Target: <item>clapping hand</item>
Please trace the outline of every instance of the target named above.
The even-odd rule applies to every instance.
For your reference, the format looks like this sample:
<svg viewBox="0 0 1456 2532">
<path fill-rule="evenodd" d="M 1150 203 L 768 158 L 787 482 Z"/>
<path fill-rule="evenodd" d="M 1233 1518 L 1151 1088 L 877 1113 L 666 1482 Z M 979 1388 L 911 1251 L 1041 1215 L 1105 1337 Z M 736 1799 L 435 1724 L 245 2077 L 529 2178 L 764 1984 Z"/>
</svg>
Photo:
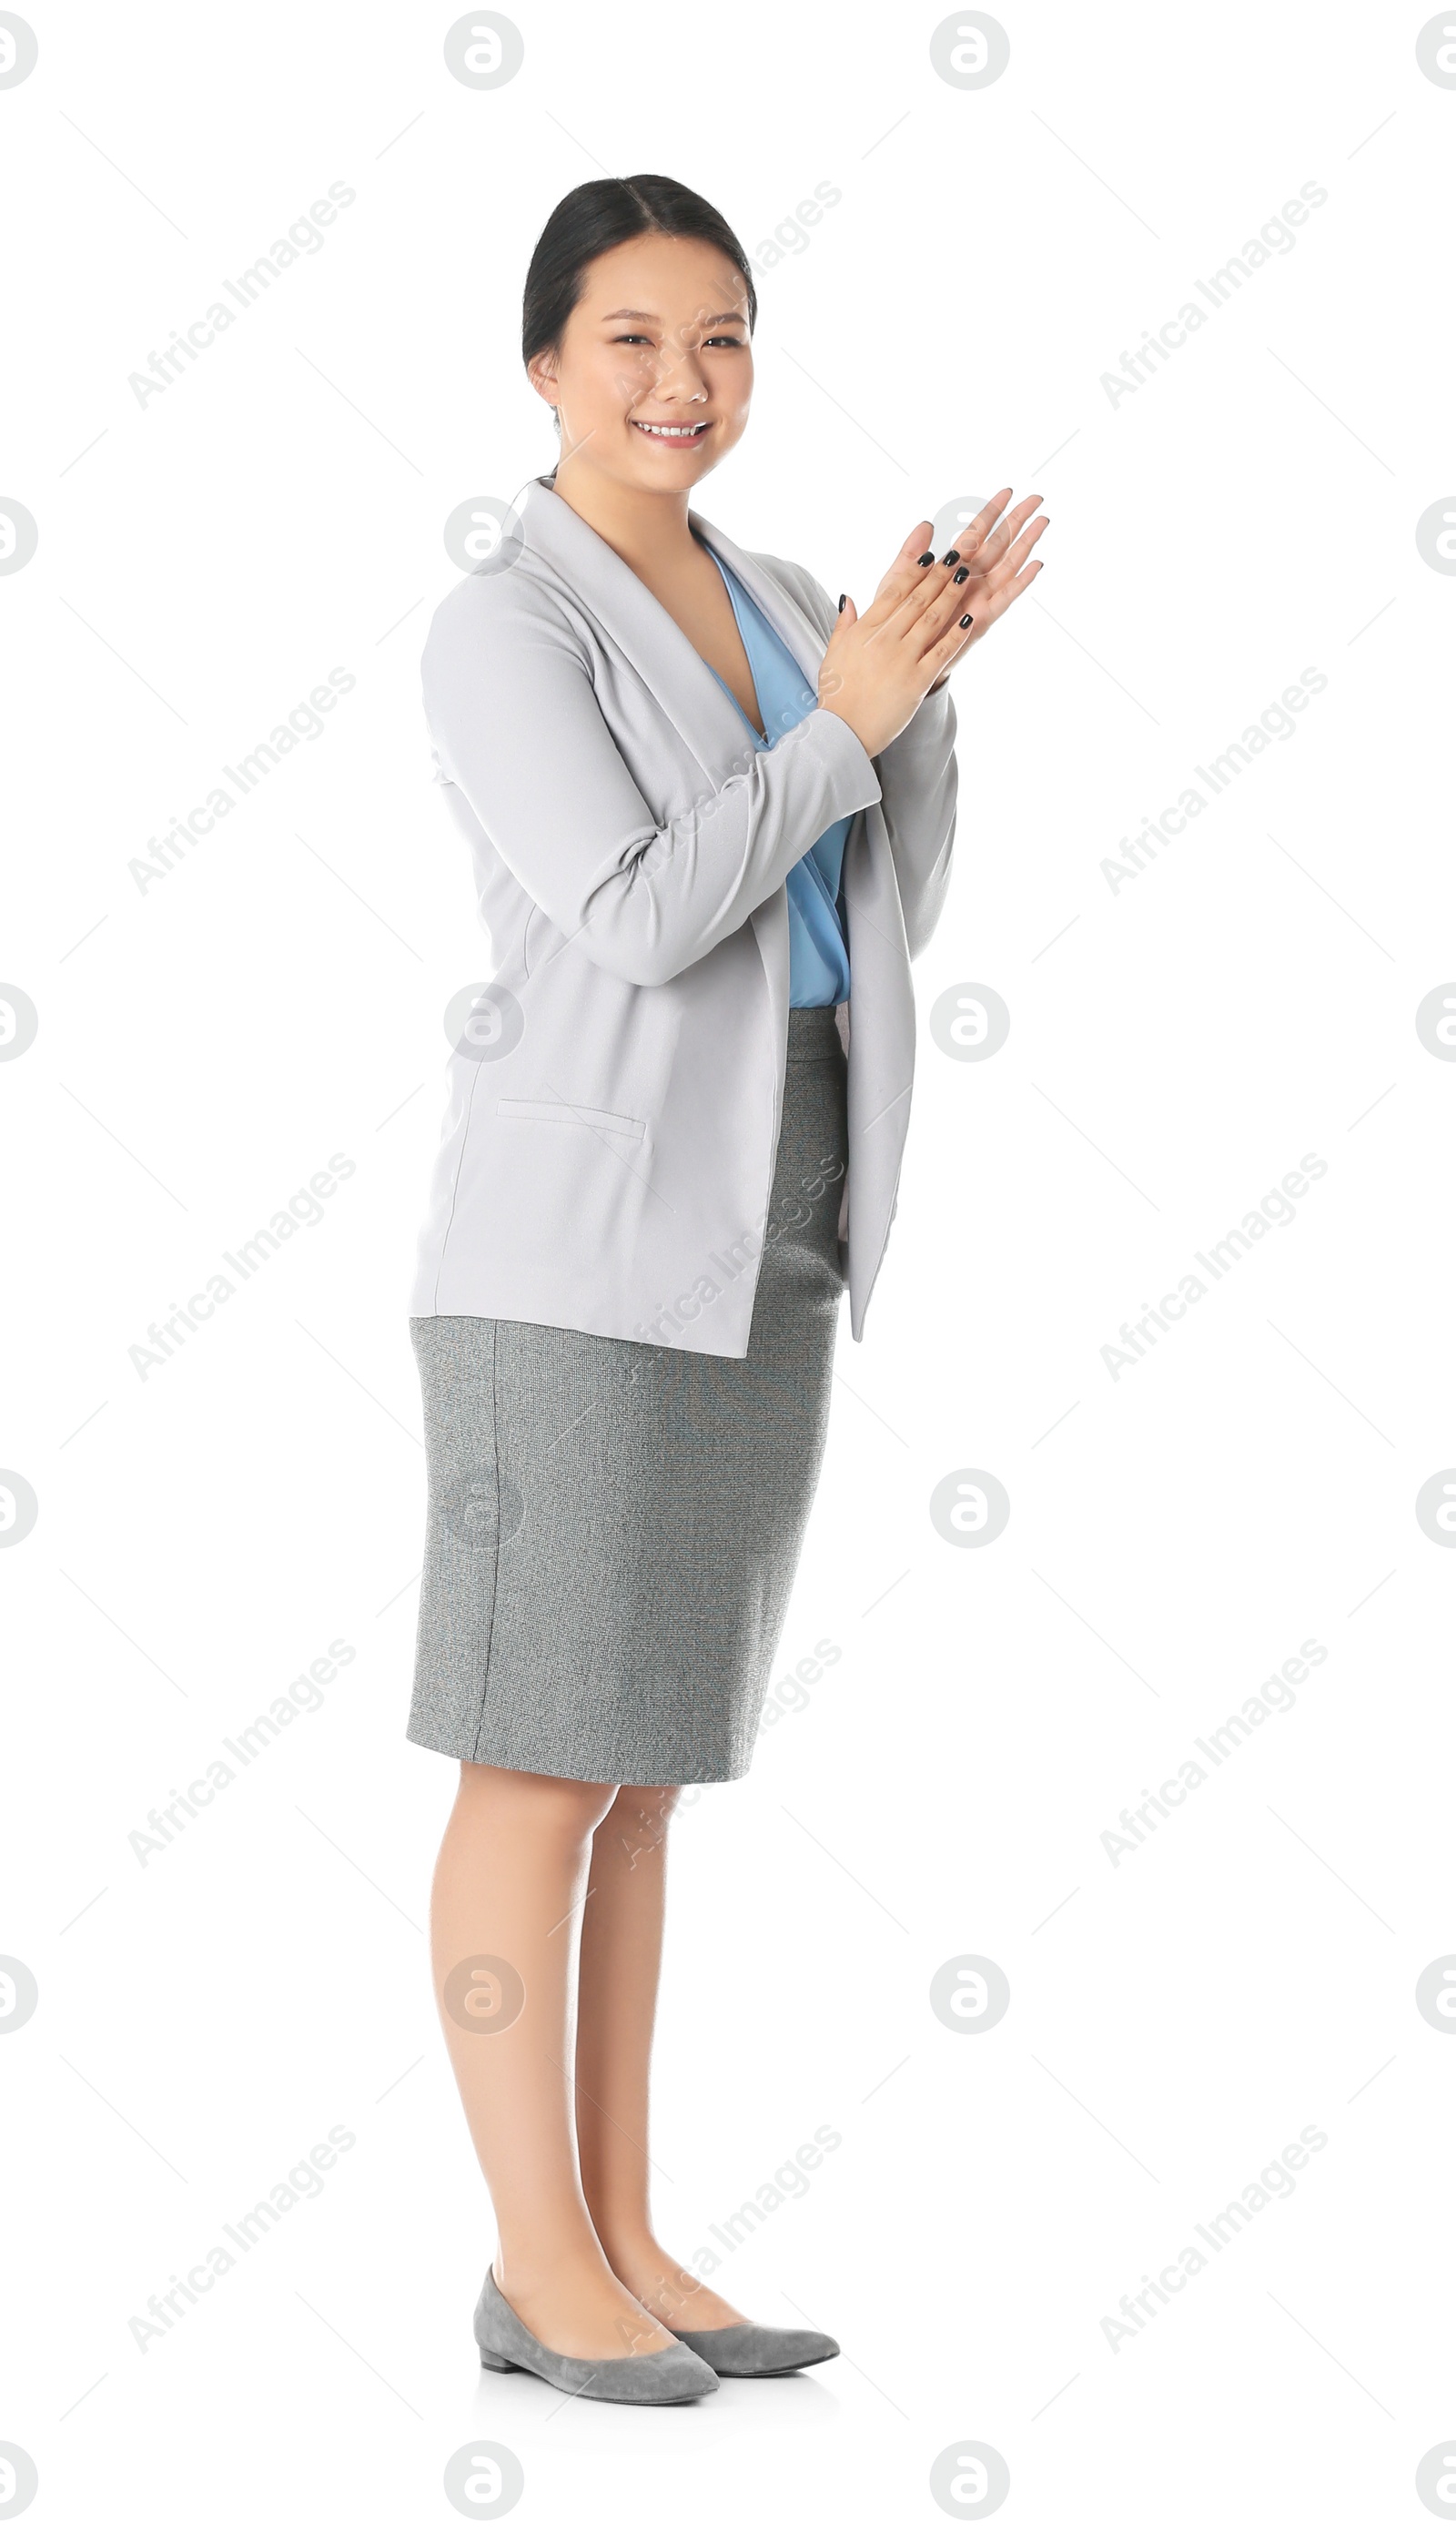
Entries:
<svg viewBox="0 0 1456 2532">
<path fill-rule="evenodd" d="M 1041 496 L 1031 495 L 1007 513 L 1012 489 L 1008 487 L 986 503 L 938 559 L 925 543 L 934 525 L 928 518 L 918 523 L 886 572 L 865 616 L 845 598 L 820 668 L 818 703 L 847 720 L 871 756 L 880 752 L 907 723 L 924 694 L 943 686 L 951 668 L 1030 586 L 1042 567 L 1031 554 L 1049 521 L 1034 516 Z"/>
</svg>

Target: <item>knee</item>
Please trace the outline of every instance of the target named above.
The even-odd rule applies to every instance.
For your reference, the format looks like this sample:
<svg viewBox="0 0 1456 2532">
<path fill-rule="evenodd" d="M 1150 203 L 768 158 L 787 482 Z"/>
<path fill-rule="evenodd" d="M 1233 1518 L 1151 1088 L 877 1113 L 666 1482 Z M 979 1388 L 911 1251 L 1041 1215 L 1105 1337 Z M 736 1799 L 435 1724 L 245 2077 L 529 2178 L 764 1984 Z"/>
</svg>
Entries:
<svg viewBox="0 0 1456 2532">
<path fill-rule="evenodd" d="M 659 1821 L 665 1825 L 678 1803 L 682 1789 L 678 1786 L 644 1786 L 625 1784 L 616 1788 L 611 1811 L 636 1823 Z"/>
<path fill-rule="evenodd" d="M 610 1811 L 618 1789 L 614 1784 L 553 1777 L 486 1766 L 467 1761 L 462 1762 L 461 1799 L 475 1810 L 499 1818 L 508 1813 L 514 1824 L 529 1825 L 533 1834 L 569 1845 L 588 1843 Z"/>
<path fill-rule="evenodd" d="M 681 1789 L 676 1786 L 650 1787 L 625 1784 L 618 1789 L 601 1824 L 604 1832 L 619 1838 L 631 1857 L 663 1843 Z"/>
</svg>

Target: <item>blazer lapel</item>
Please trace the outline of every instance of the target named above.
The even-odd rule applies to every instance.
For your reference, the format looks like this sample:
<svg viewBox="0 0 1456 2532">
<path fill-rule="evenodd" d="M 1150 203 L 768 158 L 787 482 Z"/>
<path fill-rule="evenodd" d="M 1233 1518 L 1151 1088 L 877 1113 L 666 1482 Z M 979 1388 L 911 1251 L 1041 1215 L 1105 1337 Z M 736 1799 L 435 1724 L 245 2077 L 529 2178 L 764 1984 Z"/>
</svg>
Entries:
<svg viewBox="0 0 1456 2532">
<path fill-rule="evenodd" d="M 632 662 L 665 715 L 707 774 L 716 778 L 744 755 L 745 733 L 740 711 L 681 628 L 634 571 L 541 478 L 531 481 L 520 505 L 526 543 L 558 571 Z M 808 618 L 734 543 L 690 509 L 690 524 L 740 577 L 787 646 L 813 691 L 822 649 Z M 782 1100 L 789 991 L 789 935 L 786 897 L 781 890 L 750 915 L 768 984 L 778 1064 L 775 1133 Z"/>
<path fill-rule="evenodd" d="M 532 480 L 519 505 L 527 544 L 559 573 L 636 666 L 662 711 L 705 770 L 715 774 L 744 747 L 742 718 L 685 633 L 642 580 L 584 519 L 540 479 Z"/>
<path fill-rule="evenodd" d="M 814 625 L 791 596 L 724 533 L 690 508 L 690 525 L 738 576 L 802 671 L 811 694 L 815 694 L 824 642 Z M 782 891 L 753 911 L 752 919 L 767 977 L 778 1048 L 786 1047 L 790 985 L 790 957 L 787 904 Z M 784 1062 L 780 1053 L 775 1126 L 776 1136 L 784 1087 Z M 859 818 L 850 835 L 864 829 L 865 821 Z"/>
<path fill-rule="evenodd" d="M 738 547 L 731 539 L 691 509 L 688 520 L 697 534 L 736 573 L 799 665 L 812 694 L 816 693 L 818 670 L 825 645 L 813 625 L 791 596 L 748 554 Z"/>
<path fill-rule="evenodd" d="M 730 700 L 686 634 L 640 578 L 593 529 L 541 479 L 532 480 L 520 506 L 527 542 L 569 580 L 643 673 L 686 740 L 706 764 L 742 743 L 741 724 Z M 812 622 L 790 595 L 723 532 L 690 508 L 691 529 L 736 573 L 786 646 L 814 693 L 824 644 Z"/>
</svg>

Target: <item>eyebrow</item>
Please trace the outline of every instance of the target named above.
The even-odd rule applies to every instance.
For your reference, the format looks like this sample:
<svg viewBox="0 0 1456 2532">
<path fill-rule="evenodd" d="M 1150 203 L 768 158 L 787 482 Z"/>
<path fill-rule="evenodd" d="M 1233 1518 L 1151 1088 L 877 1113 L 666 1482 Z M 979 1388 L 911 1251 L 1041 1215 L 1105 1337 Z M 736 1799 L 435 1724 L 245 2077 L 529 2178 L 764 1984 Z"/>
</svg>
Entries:
<svg viewBox="0 0 1456 2532">
<path fill-rule="evenodd" d="M 650 321 L 661 321 L 656 313 L 639 310 L 624 309 L 604 313 L 599 321 L 612 321 L 622 318 L 644 318 Z M 741 311 L 730 311 L 700 320 L 708 324 L 720 324 L 726 322 L 737 322 L 746 324 L 747 320 Z"/>
</svg>

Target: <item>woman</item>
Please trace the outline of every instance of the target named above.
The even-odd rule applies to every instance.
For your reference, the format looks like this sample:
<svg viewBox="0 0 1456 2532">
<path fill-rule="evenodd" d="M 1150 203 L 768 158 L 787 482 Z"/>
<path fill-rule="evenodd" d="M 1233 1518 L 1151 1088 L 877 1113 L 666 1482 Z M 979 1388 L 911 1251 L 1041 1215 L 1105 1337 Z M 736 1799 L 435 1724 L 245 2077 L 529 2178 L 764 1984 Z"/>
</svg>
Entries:
<svg viewBox="0 0 1456 2532">
<path fill-rule="evenodd" d="M 948 670 L 1036 576 L 1034 498 L 1003 517 L 1009 490 L 937 561 L 919 523 L 862 617 L 796 564 L 743 551 L 689 505 L 696 488 L 741 437 L 749 418 L 756 293 L 743 249 L 711 206 L 668 178 L 590 181 L 556 206 L 526 282 L 523 359 L 561 434 L 554 474 L 531 482 L 510 537 L 436 610 L 423 659 L 424 703 L 446 799 L 469 843 L 497 964 L 460 1047 L 411 1310 L 423 1398 L 429 1503 L 410 1739 L 462 1762 L 432 1891 L 432 1950 L 444 2031 L 500 2232 L 475 2320 L 481 2359 L 599 2399 L 669 2402 L 715 2389 L 720 2375 L 775 2375 L 839 2353 L 822 2333 L 754 2325 L 656 2240 L 648 2203 L 647 2080 L 662 1926 L 665 1832 L 679 1787 L 745 1774 L 823 1449 L 839 1299 L 847 1281 L 857 1341 L 894 1206 L 914 1059 L 911 958 L 928 940 L 948 884 L 956 784 Z"/>
</svg>

